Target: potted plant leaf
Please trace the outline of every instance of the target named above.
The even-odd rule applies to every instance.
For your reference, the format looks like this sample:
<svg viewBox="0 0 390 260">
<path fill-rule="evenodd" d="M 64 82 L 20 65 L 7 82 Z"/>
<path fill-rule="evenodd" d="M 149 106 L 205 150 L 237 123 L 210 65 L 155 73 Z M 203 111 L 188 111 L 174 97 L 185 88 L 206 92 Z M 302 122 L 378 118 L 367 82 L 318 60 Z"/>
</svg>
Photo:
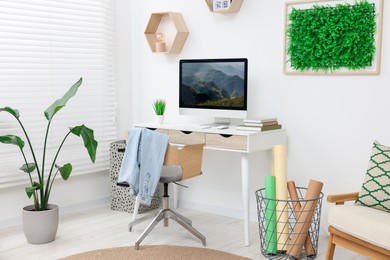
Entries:
<svg viewBox="0 0 390 260">
<path fill-rule="evenodd" d="M 95 162 L 98 143 L 94 138 L 94 131 L 84 125 L 79 125 L 74 127 L 70 127 L 68 132 L 64 137 L 55 154 L 53 161 L 49 165 L 46 161 L 47 143 L 53 117 L 57 114 L 57 112 L 65 106 L 69 99 L 73 97 L 82 83 L 82 77 L 65 93 L 63 97 L 57 100 L 44 111 L 44 115 L 48 122 L 47 124 L 43 147 L 42 162 L 43 163 L 39 164 L 34 148 L 27 132 L 20 118 L 19 110 L 8 107 L 0 107 L 0 112 L 7 112 L 17 120 L 24 134 L 28 146 L 31 153 L 31 158 L 28 157 L 24 150 L 26 142 L 20 137 L 12 134 L 0 136 L 0 143 L 15 145 L 20 149 L 24 163 L 19 169 L 28 175 L 30 186 L 26 187 L 25 191 L 28 197 L 33 199 L 33 205 L 27 206 L 23 209 L 23 227 L 27 241 L 34 244 L 40 244 L 54 241 L 58 226 L 58 206 L 53 204 L 48 204 L 54 181 L 59 172 L 63 180 L 67 180 L 70 176 L 72 171 L 72 165 L 68 163 L 61 165 L 56 164 L 57 159 L 63 146 L 69 135 L 73 134 L 81 138 L 92 162 Z M 50 165 L 47 169 L 44 167 Z"/>
<path fill-rule="evenodd" d="M 166 101 L 162 99 L 158 99 L 153 102 L 153 106 L 156 116 L 156 121 L 157 123 L 162 124 L 164 120 L 164 114 L 166 106 Z"/>
</svg>

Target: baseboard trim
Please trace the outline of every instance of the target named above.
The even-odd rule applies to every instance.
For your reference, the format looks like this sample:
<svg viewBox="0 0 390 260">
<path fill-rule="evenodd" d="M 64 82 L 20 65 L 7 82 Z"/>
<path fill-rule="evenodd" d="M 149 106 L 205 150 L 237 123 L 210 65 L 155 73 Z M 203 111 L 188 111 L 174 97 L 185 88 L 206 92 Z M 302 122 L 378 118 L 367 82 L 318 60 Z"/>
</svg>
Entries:
<svg viewBox="0 0 390 260">
<path fill-rule="evenodd" d="M 194 202 L 185 200 L 180 200 L 179 198 L 178 203 L 178 207 L 193 210 L 206 212 L 211 214 L 220 215 L 233 218 L 239 219 L 243 219 L 243 209 L 231 208 L 222 207 L 213 205 L 208 205 Z M 253 222 L 257 222 L 258 220 L 257 216 L 257 212 L 250 212 L 250 221 Z M 170 205 L 173 205 L 173 201 L 172 204 Z"/>
<path fill-rule="evenodd" d="M 178 207 L 192 210 L 201 211 L 212 214 L 224 216 L 243 220 L 243 213 L 242 209 L 230 208 L 223 207 L 210 205 L 200 204 L 202 203 L 195 203 L 190 201 L 184 200 L 180 200 L 179 198 L 178 203 Z M 257 209 L 256 212 L 250 211 L 250 221 L 258 223 Z M 328 236 L 328 234 L 325 229 L 321 226 L 320 229 L 320 235 L 324 236 Z M 171 202 L 170 200 L 171 205 L 173 205 L 173 198 Z"/>
<path fill-rule="evenodd" d="M 67 206 L 61 207 L 59 212 L 60 216 L 73 213 L 79 212 L 105 206 L 109 206 L 111 202 L 111 198 L 109 197 L 104 197 L 99 199 L 71 205 Z M 12 218 L 0 221 L 0 230 L 10 228 L 17 226 L 20 226 L 22 223 L 22 218 L 21 216 L 16 218 Z"/>
<path fill-rule="evenodd" d="M 60 215 L 63 215 L 92 209 L 105 206 L 109 206 L 111 202 L 111 198 L 109 197 L 104 197 L 99 199 L 98 199 L 81 203 L 67 206 L 60 208 Z"/>
</svg>

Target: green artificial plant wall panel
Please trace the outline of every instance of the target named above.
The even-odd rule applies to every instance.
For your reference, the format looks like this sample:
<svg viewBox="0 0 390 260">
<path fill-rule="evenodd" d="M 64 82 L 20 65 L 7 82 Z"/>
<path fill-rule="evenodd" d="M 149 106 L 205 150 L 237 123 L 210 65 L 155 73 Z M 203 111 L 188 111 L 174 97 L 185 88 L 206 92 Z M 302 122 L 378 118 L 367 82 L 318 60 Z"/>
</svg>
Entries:
<svg viewBox="0 0 390 260">
<path fill-rule="evenodd" d="M 306 8 L 299 8 L 292 5 L 286 16 L 286 63 L 288 63 L 290 71 L 304 73 L 304 72 L 317 73 L 353 72 L 357 73 L 362 72 L 377 72 L 375 67 L 379 67 L 376 54 L 380 53 L 378 46 L 380 42 L 378 25 L 379 7 L 381 7 L 381 1 L 373 1 L 361 0 L 352 3 L 341 1 L 319 1 L 309 4 L 308 1 L 302 1 Z M 329 4 L 333 2 L 333 6 Z"/>
<path fill-rule="evenodd" d="M 343 67 L 354 70 L 371 66 L 375 52 L 374 38 L 374 34 L 376 30 L 375 15 L 375 7 L 366 1 L 363 1 L 355 5 L 343 4 L 339 4 L 334 7 L 315 5 L 313 8 L 304 10 L 294 9 L 289 16 L 290 23 L 287 30 L 287 34 L 289 39 L 288 54 L 290 54 L 290 59 L 292 68 L 303 71 L 309 69 L 316 71 L 321 70 L 336 70 Z"/>
</svg>

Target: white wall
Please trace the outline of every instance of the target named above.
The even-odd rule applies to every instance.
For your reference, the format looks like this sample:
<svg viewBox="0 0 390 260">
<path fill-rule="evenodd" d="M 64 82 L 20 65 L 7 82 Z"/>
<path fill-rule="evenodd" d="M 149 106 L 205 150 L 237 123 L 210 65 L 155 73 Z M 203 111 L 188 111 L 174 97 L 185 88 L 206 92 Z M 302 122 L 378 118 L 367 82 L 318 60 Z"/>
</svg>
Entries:
<svg viewBox="0 0 390 260">
<path fill-rule="evenodd" d="M 117 45 L 116 56 L 117 73 L 116 75 L 117 91 L 116 95 L 117 99 L 117 128 L 118 138 L 124 139 L 124 131 L 133 125 L 132 118 L 134 103 L 132 99 L 133 95 L 132 69 L 132 57 L 131 38 L 132 24 L 130 12 L 131 8 L 131 1 L 123 0 L 116 0 L 116 30 L 117 28 L 116 39 Z"/>
<path fill-rule="evenodd" d="M 249 61 L 249 114 L 253 116 L 276 116 L 287 130 L 288 136 L 288 178 L 296 182 L 297 186 L 306 186 L 310 178 L 324 182 L 324 194 L 337 191 L 357 191 L 363 179 L 368 162 L 371 146 L 374 139 L 390 146 L 390 121 L 386 115 L 390 108 L 390 88 L 387 83 L 390 77 L 389 68 L 390 54 L 388 49 L 389 39 L 388 33 L 390 21 L 385 16 L 383 30 L 382 68 L 380 76 L 287 76 L 282 73 L 283 57 L 284 1 L 246 0 L 239 13 L 233 14 L 218 14 L 210 13 L 204 1 L 192 0 L 144 0 L 133 2 L 128 14 L 132 20 L 130 28 L 125 28 L 124 34 L 131 32 L 131 45 L 133 106 L 134 110 L 133 119 L 134 123 L 153 121 L 152 99 L 164 97 L 167 101 L 166 121 L 173 123 L 191 120 L 178 116 L 178 59 L 193 58 L 246 57 Z M 216 152 L 206 151 L 204 158 L 203 176 L 188 181 L 191 187 L 183 192 L 181 198 L 183 206 L 197 208 L 233 216 L 241 216 L 240 155 L 224 153 L 222 158 Z M 151 12 L 174 11 L 182 13 L 190 33 L 186 43 L 181 53 L 169 55 L 151 53 L 144 34 Z M 270 173 L 269 153 L 252 155 L 250 172 L 251 184 L 251 212 L 252 220 L 256 220 L 255 190 L 264 186 L 264 176 Z M 389 6 L 385 5 L 384 15 L 388 14 Z M 324 201 L 324 214 L 328 206 Z"/>
</svg>

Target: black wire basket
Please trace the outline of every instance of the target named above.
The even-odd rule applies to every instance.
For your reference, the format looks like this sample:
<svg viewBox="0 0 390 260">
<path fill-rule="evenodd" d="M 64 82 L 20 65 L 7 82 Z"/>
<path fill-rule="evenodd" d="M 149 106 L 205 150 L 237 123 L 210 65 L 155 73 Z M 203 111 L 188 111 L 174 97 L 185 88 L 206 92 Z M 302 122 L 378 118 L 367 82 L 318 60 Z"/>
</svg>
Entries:
<svg viewBox="0 0 390 260">
<path fill-rule="evenodd" d="M 262 255 L 268 259 L 315 259 L 318 252 L 318 243 L 320 227 L 320 222 L 323 193 L 321 192 L 319 198 L 308 200 L 304 199 L 307 189 L 302 187 L 296 187 L 298 200 L 282 200 L 265 198 L 265 188 L 257 190 L 255 194 L 257 199 L 258 217 L 260 241 L 260 248 Z M 308 231 L 303 233 L 303 225 L 309 225 Z M 291 254 L 292 248 L 299 249 L 297 254 Z M 304 242 L 297 242 L 296 238 L 301 235 Z M 282 218 L 280 214 L 283 211 L 286 217 Z M 277 232 L 275 225 L 279 226 Z M 272 220 L 277 222 L 272 224 Z M 307 217 L 302 217 L 307 214 Z M 310 220 L 308 216 L 311 216 Z"/>
</svg>

